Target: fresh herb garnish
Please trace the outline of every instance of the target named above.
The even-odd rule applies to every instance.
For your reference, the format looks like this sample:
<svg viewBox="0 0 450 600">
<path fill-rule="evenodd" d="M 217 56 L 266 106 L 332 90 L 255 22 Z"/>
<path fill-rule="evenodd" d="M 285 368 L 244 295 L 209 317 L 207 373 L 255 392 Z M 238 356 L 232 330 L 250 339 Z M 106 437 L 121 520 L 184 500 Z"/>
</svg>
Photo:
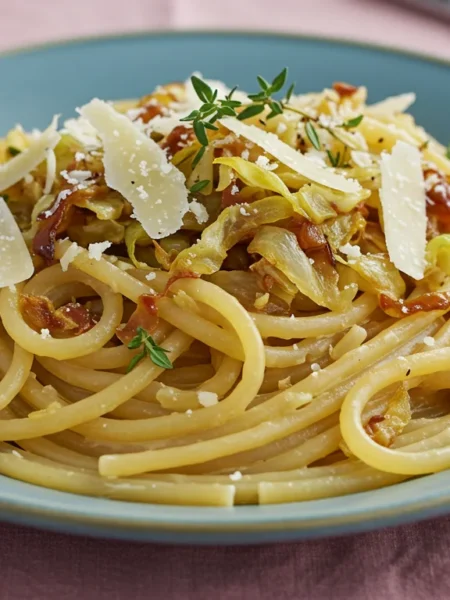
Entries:
<svg viewBox="0 0 450 600">
<path fill-rule="evenodd" d="M 143 359 L 147 356 L 151 359 L 154 364 L 165 369 L 172 369 L 173 365 L 169 358 L 166 355 L 169 351 L 159 346 L 145 329 L 138 326 L 136 335 L 128 344 L 128 349 L 136 349 L 143 346 L 141 352 L 135 355 L 130 362 L 127 369 L 127 374 Z"/>
<path fill-rule="evenodd" d="M 21 153 L 21 150 L 13 146 L 9 146 L 8 149 L 9 154 L 13 157 Z"/>
<path fill-rule="evenodd" d="M 363 119 L 364 115 L 360 115 L 343 123 L 342 127 L 348 129 L 357 127 L 361 122 Z"/>
<path fill-rule="evenodd" d="M 450 143 L 449 143 L 446 150 L 446 158 L 450 159 Z"/>
<path fill-rule="evenodd" d="M 0 197 L 3 198 L 4 202 L 7 203 L 9 199 L 9 196 L 6 194 L 0 194 Z"/>
<path fill-rule="evenodd" d="M 314 147 L 315 148 L 320 151 L 321 150 L 321 146 L 320 139 L 319 139 L 317 131 L 310 120 L 306 121 L 305 130 L 307 136 Z"/>
<path fill-rule="evenodd" d="M 333 167 L 338 167 L 339 165 L 340 160 L 341 156 L 339 150 L 334 156 L 333 153 L 329 150 L 327 150 L 327 155 L 329 159 L 330 163 Z"/>
<path fill-rule="evenodd" d="M 202 180 L 197 182 L 192 186 L 191 187 L 189 191 L 192 193 L 196 193 L 199 192 L 210 184 L 210 180 Z"/>
<path fill-rule="evenodd" d="M 191 81 L 196 94 L 203 103 L 198 109 L 193 111 L 181 120 L 187 122 L 191 122 L 196 137 L 201 146 L 193 160 L 192 166 L 195 167 L 201 159 L 209 142 L 207 130 L 215 131 L 219 128 L 214 124 L 217 120 L 229 116 L 243 120 L 251 118 L 263 112 L 266 106 L 271 109 L 266 118 L 269 119 L 282 114 L 295 88 L 295 84 L 291 84 L 287 91 L 285 101 L 280 101 L 272 96 L 281 91 L 286 82 L 288 71 L 285 67 L 270 83 L 260 76 L 256 76 L 260 88 L 258 92 L 247 95 L 251 103 L 245 104 L 232 98 L 237 88 L 233 88 L 223 100 L 218 98 L 218 90 L 213 90 L 207 83 L 196 76 L 191 76 Z M 242 109 L 238 113 L 237 108 Z"/>
</svg>

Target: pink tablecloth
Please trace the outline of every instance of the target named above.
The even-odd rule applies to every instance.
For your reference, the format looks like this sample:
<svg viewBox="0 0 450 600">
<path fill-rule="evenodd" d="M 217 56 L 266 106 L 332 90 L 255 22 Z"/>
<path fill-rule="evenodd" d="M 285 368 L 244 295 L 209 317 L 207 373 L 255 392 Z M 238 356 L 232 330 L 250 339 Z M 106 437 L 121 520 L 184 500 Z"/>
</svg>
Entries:
<svg viewBox="0 0 450 600">
<path fill-rule="evenodd" d="M 268 547 L 232 548 L 177 548 L 76 538 L 0 524 L 0 600 L 119 600 L 123 599 L 242 600 L 340 599 L 351 600 L 442 600 L 450 598 L 448 543 L 450 536 L 450 518 L 353 537 Z M 450 58 L 450 24 L 406 10 L 394 3 L 365 0 L 188 0 L 79 0 L 72 2 L 57 0 L 0 0 L 1 48 L 81 35 L 154 28 L 232 27 L 286 30 L 348 37 L 399 46 Z"/>
</svg>

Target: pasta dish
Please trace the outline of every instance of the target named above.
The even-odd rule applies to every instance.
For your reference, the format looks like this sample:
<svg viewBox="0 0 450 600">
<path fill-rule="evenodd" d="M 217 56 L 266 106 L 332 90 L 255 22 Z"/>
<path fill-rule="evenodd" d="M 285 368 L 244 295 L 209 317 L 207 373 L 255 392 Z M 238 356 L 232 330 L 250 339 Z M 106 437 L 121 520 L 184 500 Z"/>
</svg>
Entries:
<svg viewBox="0 0 450 600">
<path fill-rule="evenodd" d="M 56 116 L 44 131 L 13 127 L 0 142 L 0 474 L 34 484 L 71 493 L 150 503 L 223 506 L 304 501 L 371 490 L 450 467 L 450 320 L 450 151 L 426 133 L 407 111 L 416 97 L 410 92 L 370 105 L 365 88 L 339 82 L 319 93 L 298 94 L 284 69 L 271 81 L 258 76 L 251 94 L 195 74 L 184 83 L 167 83 L 141 99 L 112 102 L 95 99 L 77 109 L 77 116 L 59 124 Z"/>
</svg>

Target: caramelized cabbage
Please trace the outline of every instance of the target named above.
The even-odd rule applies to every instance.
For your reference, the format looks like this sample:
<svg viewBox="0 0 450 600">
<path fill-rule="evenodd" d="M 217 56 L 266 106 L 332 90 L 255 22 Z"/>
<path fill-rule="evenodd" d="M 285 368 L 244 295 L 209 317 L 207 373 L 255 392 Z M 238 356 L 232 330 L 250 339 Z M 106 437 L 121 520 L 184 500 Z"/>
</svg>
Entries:
<svg viewBox="0 0 450 600">
<path fill-rule="evenodd" d="M 280 270 L 298 289 L 302 293 L 319 305 L 334 310 L 346 310 L 358 290 L 354 284 L 341 291 L 338 287 L 338 274 L 334 267 L 323 261 L 320 265 L 312 264 L 310 260 L 300 247 L 295 234 L 282 228 L 271 226 L 265 226 L 258 231 L 248 248 L 249 252 L 260 254 L 269 262 Z"/>
<path fill-rule="evenodd" d="M 366 226 L 366 221 L 359 211 L 355 211 L 348 214 L 340 215 L 323 223 L 322 230 L 334 252 L 338 252 L 339 248 L 347 243 L 364 230 Z"/>
<path fill-rule="evenodd" d="M 244 184 L 251 187 L 274 192 L 278 194 L 290 202 L 295 212 L 307 218 L 307 214 L 303 209 L 297 197 L 289 191 L 287 187 L 283 182 L 276 174 L 261 167 L 256 164 L 239 157 L 223 157 L 214 160 L 214 164 L 225 165 L 232 168 L 237 174 Z"/>
<path fill-rule="evenodd" d="M 267 291 L 261 287 L 258 274 L 251 272 L 235 270 L 233 271 L 220 271 L 209 276 L 208 280 L 220 287 L 238 299 L 239 302 L 249 311 L 255 311 L 254 303 L 258 296 Z M 272 294 L 270 294 L 269 300 L 264 309 L 265 314 L 286 314 L 287 305 Z"/>
<path fill-rule="evenodd" d="M 111 191 L 106 197 L 105 199 L 98 199 L 87 194 L 84 195 L 80 193 L 74 195 L 73 204 L 78 207 L 87 209 L 96 214 L 97 218 L 101 220 L 115 220 L 120 218 L 124 207 L 124 200 L 117 192 Z"/>
<path fill-rule="evenodd" d="M 76 241 L 80 246 L 87 247 L 89 244 L 94 243 L 103 242 L 107 240 L 114 244 L 119 244 L 124 241 L 125 231 L 125 226 L 113 220 L 105 221 L 94 218 L 83 225 L 77 225 L 69 226 L 67 231 L 71 240 Z"/>
<path fill-rule="evenodd" d="M 394 442 L 396 437 L 401 434 L 404 429 L 411 419 L 411 410 L 409 393 L 402 384 L 391 399 L 384 415 L 379 417 L 376 416 L 371 418 L 365 428 L 369 435 L 374 441 L 383 446 L 388 447 Z"/>
<path fill-rule="evenodd" d="M 272 196 L 255 202 L 251 205 L 235 205 L 224 209 L 215 222 L 214 222 L 203 231 L 201 238 L 197 243 L 181 252 L 172 264 L 170 273 L 177 275 L 184 273 L 194 273 L 200 275 L 209 275 L 219 270 L 229 251 L 232 247 L 246 236 L 254 232 L 259 226 L 279 221 L 291 217 L 293 213 L 291 205 L 280 196 Z"/>
<path fill-rule="evenodd" d="M 138 244 L 151 245 L 151 240 L 139 222 L 134 222 L 126 227 L 124 238 L 128 254 L 136 268 L 146 268 L 148 267 L 147 263 L 140 261 L 136 258 L 136 245 Z"/>
<path fill-rule="evenodd" d="M 443 234 L 434 238 L 427 244 L 426 251 L 426 257 L 429 264 L 442 270 L 446 275 L 450 275 L 450 234 Z"/>
<path fill-rule="evenodd" d="M 348 261 L 336 256 L 337 261 L 355 273 L 356 277 L 345 277 L 347 285 L 351 281 L 357 283 L 360 290 L 385 294 L 395 298 L 401 298 L 405 294 L 406 286 L 404 281 L 400 273 L 390 260 L 387 253 L 377 253 L 379 254 L 362 255 Z"/>
<path fill-rule="evenodd" d="M 261 287 L 266 291 L 271 293 L 282 301 L 288 306 L 290 306 L 298 293 L 298 289 L 296 285 L 290 281 L 288 277 L 279 269 L 264 258 L 262 258 L 250 267 L 252 271 L 258 275 Z"/>
</svg>

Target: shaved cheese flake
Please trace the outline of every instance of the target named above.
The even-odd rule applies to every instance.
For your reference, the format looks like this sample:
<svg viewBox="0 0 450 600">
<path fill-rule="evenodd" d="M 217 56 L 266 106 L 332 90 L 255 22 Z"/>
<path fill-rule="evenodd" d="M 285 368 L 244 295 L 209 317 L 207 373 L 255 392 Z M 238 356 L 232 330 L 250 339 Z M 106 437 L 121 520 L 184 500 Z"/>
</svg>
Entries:
<svg viewBox="0 0 450 600">
<path fill-rule="evenodd" d="M 101 100 L 95 99 L 80 109 L 82 115 L 97 129 L 102 140 L 104 148 L 105 179 L 108 186 L 120 192 L 133 206 L 134 214 L 150 237 L 156 240 L 176 232 L 182 225 L 183 217 L 188 210 L 188 191 L 185 184 L 185 177 L 175 166 L 168 162 L 165 152 L 149 137 L 142 133 L 127 117 L 120 114 L 111 106 Z"/>
<path fill-rule="evenodd" d="M 55 153 L 53 149 L 49 149 L 47 153 L 47 162 L 46 177 L 46 181 L 45 186 L 43 192 L 45 195 L 50 194 L 55 180 L 56 174 L 56 158 Z"/>
<path fill-rule="evenodd" d="M 383 116 L 389 116 L 407 111 L 416 99 L 416 94 L 412 92 L 398 95 L 393 97 L 389 97 L 377 103 L 367 106 L 366 112 L 374 116 L 380 115 Z"/>
<path fill-rule="evenodd" d="M 209 215 L 206 208 L 196 200 L 193 200 L 189 205 L 189 210 L 193 213 L 196 218 L 197 222 L 200 224 L 206 223 L 209 219 Z"/>
<path fill-rule="evenodd" d="M 356 180 L 347 179 L 341 175 L 334 172 L 329 168 L 323 167 L 317 164 L 280 140 L 276 135 L 258 128 L 253 125 L 247 125 L 232 117 L 221 119 L 220 123 L 225 127 L 237 135 L 241 136 L 263 148 L 264 150 L 285 165 L 306 178 L 327 187 L 341 191 L 345 193 L 356 193 L 361 189 L 359 184 Z"/>
<path fill-rule="evenodd" d="M 63 272 L 67 271 L 69 265 L 82 250 L 75 241 L 67 249 L 61 257 L 60 260 L 60 265 Z"/>
<path fill-rule="evenodd" d="M 102 147 L 101 141 L 96 130 L 85 117 L 80 117 L 75 119 L 69 119 L 64 122 L 64 127 L 61 132 L 68 134 L 76 140 L 87 150 L 96 150 Z"/>
<path fill-rule="evenodd" d="M 403 141 L 398 141 L 394 147 L 391 154 L 382 154 L 380 163 L 381 171 L 381 183 L 380 196 L 383 213 L 386 241 L 390 259 L 399 270 L 417 280 L 423 279 L 425 265 L 426 229 L 427 224 L 426 211 L 426 199 L 423 173 L 421 163 L 421 153 L 417 148 Z"/>
<path fill-rule="evenodd" d="M 33 170 L 41 163 L 46 160 L 49 151 L 54 149 L 60 139 L 57 129 L 58 116 L 55 116 L 50 125 L 37 139 L 32 140 L 30 146 L 25 150 L 0 166 L 0 192 L 10 187 L 22 179 Z"/>
<path fill-rule="evenodd" d="M 112 244 L 108 240 L 103 242 L 93 243 L 89 244 L 88 249 L 88 254 L 89 258 L 99 261 L 102 257 L 102 253 L 106 251 Z"/>
<path fill-rule="evenodd" d="M 3 198 L 0 195 L 0 287 L 7 287 L 21 282 L 30 278 L 34 271 L 33 263 L 21 232 L 12 214 Z"/>
</svg>

